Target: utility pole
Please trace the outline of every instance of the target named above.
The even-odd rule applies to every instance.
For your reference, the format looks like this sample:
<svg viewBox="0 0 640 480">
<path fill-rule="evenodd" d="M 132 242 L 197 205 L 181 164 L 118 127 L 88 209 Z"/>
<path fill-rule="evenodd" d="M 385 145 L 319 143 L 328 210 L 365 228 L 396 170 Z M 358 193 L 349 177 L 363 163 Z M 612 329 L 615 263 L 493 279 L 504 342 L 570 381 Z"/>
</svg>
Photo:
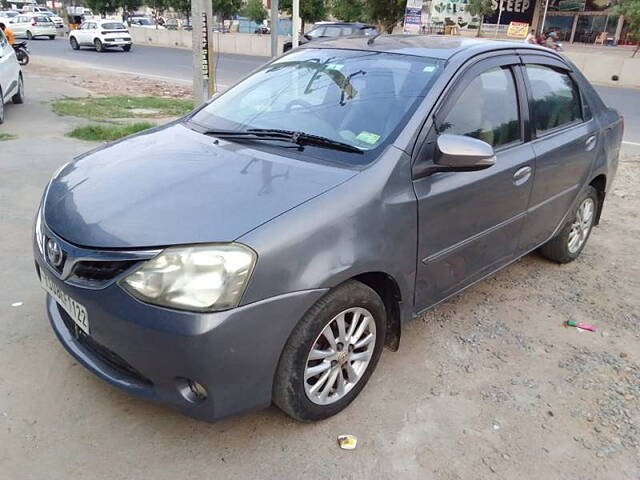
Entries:
<svg viewBox="0 0 640 480">
<path fill-rule="evenodd" d="M 274 57 L 278 56 L 278 23 L 279 17 L 278 0 L 271 0 L 271 56 Z"/>
<path fill-rule="evenodd" d="M 299 6 L 300 0 L 292 0 L 292 48 L 295 48 L 299 46 L 299 41 L 300 23 L 300 19 Z"/>
<path fill-rule="evenodd" d="M 503 0 L 500 0 L 499 5 L 499 11 L 498 16 L 495 33 L 495 37 L 493 38 L 497 38 L 500 25 L 502 12 L 503 8 Z"/>
<path fill-rule="evenodd" d="M 195 105 L 198 106 L 207 101 L 215 92 L 215 83 L 213 63 L 213 51 L 211 30 L 212 20 L 212 4 L 211 0 L 191 0 L 192 20 L 192 44 L 193 66 L 193 96 Z"/>
</svg>

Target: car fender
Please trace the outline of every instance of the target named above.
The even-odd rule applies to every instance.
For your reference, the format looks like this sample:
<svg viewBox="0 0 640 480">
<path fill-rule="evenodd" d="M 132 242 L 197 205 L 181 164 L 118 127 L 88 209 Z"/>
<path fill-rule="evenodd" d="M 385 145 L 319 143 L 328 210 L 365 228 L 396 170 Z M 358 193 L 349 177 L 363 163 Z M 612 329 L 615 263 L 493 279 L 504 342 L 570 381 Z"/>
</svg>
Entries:
<svg viewBox="0 0 640 480">
<path fill-rule="evenodd" d="M 285 293 L 315 289 L 332 288 L 349 279 L 365 273 L 381 272 L 391 277 L 397 284 L 403 301 L 400 314 L 403 321 L 412 316 L 415 278 L 417 239 L 417 203 L 411 182 L 410 156 L 390 145 L 375 162 L 343 183 L 279 216 L 238 238 L 238 242 L 248 245 L 257 252 L 258 258 L 255 269 L 242 301 L 247 304 Z"/>
</svg>

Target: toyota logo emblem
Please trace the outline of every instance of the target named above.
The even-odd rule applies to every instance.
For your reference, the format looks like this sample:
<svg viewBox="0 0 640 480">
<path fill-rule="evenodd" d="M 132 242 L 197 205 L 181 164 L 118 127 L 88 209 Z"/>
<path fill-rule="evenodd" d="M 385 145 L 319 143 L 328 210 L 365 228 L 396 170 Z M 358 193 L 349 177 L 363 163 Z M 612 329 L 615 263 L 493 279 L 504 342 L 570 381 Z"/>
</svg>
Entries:
<svg viewBox="0 0 640 480">
<path fill-rule="evenodd" d="M 58 243 L 54 240 L 48 239 L 46 246 L 46 254 L 47 258 L 52 266 L 56 267 L 60 267 L 63 262 L 63 253 Z"/>
</svg>

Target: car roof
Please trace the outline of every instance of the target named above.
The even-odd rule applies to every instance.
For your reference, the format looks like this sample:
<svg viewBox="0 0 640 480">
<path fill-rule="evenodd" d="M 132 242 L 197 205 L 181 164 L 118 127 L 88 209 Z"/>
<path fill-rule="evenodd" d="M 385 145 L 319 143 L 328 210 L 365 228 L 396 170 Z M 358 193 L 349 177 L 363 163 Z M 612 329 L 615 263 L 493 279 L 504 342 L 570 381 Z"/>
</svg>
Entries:
<svg viewBox="0 0 640 480">
<path fill-rule="evenodd" d="M 549 49 L 521 42 L 489 40 L 485 39 L 456 36 L 401 34 L 383 35 L 377 37 L 345 37 L 317 42 L 309 42 L 299 48 L 330 48 L 384 52 L 443 59 L 448 59 L 457 54 L 462 53 L 471 56 L 490 51 L 505 49 L 530 49 L 552 53 Z M 373 42 L 368 44 L 373 38 Z"/>
<path fill-rule="evenodd" d="M 314 23 L 314 27 L 323 26 L 356 26 L 362 28 L 375 28 L 374 26 L 359 22 L 346 22 L 322 21 Z"/>
</svg>

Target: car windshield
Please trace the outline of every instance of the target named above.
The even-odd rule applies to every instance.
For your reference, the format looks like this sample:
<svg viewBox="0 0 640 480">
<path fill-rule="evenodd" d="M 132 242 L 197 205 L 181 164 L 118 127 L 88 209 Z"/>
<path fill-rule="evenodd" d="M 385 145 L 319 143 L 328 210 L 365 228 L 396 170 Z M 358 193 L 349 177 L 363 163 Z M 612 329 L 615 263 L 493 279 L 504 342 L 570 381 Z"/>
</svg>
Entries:
<svg viewBox="0 0 640 480">
<path fill-rule="evenodd" d="M 104 23 L 101 25 L 102 29 L 107 30 L 122 30 L 126 28 L 122 23 L 112 22 L 114 23 Z"/>
<path fill-rule="evenodd" d="M 335 151 L 317 148 L 313 153 L 330 160 L 336 160 L 356 164 L 365 164 L 376 158 L 381 148 L 393 140 L 440 73 L 444 62 L 437 59 L 379 52 L 331 49 L 304 49 L 285 56 L 265 66 L 211 102 L 191 118 L 192 122 L 207 130 L 246 131 L 253 129 L 276 129 L 306 133 L 356 147 L 362 154 Z"/>
</svg>

